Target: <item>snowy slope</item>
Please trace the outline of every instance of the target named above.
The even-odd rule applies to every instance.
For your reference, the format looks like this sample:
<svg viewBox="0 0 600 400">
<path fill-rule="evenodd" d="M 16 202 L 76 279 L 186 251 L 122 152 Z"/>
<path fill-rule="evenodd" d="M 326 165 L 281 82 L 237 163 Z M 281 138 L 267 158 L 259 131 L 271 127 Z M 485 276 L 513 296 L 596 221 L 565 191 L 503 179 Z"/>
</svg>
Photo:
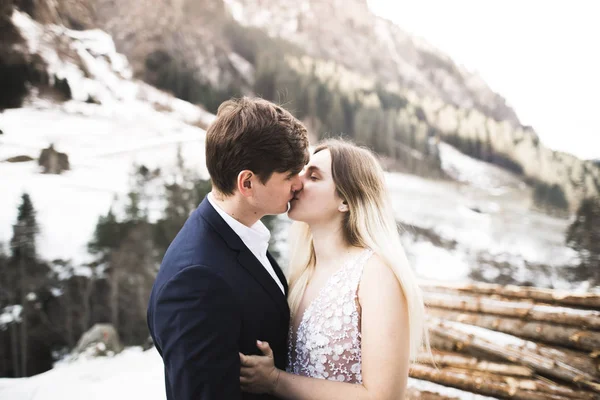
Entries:
<svg viewBox="0 0 600 400">
<path fill-rule="evenodd" d="M 202 175 L 205 170 L 203 144 L 205 131 L 196 126 L 208 126 L 214 117 L 198 107 L 175 98 L 141 82 L 132 80 L 127 60 L 116 52 L 111 37 L 101 31 L 73 31 L 57 26 L 43 26 L 31 20 L 26 14 L 15 11 L 12 20 L 26 38 L 29 51 L 39 55 L 46 61 L 49 75 L 54 79 L 66 79 L 73 94 L 74 100 L 59 104 L 39 98 L 35 88 L 23 108 L 7 110 L 0 115 L 0 180 L 2 187 L 0 214 L 0 243 L 9 243 L 21 194 L 26 191 L 31 195 L 41 228 L 40 255 L 46 259 L 64 258 L 77 262 L 86 260 L 85 246 L 90 238 L 99 215 L 106 213 L 114 200 L 121 198 L 128 190 L 128 179 L 134 163 L 143 164 L 150 168 L 160 167 L 165 174 L 174 163 L 178 145 L 191 168 L 196 168 Z M 21 163 L 1 162 L 10 157 L 24 154 L 37 159 L 41 150 L 51 144 L 69 156 L 71 170 L 61 175 L 42 175 L 36 161 Z M 83 67 L 69 58 L 64 59 L 60 57 L 51 38 L 57 36 L 70 43 L 69 49 L 75 50 Z M 100 104 L 85 103 L 91 96 Z"/>
<path fill-rule="evenodd" d="M 537 285 L 584 290 L 588 287 L 577 282 L 569 282 L 564 277 L 564 269 L 577 263 L 577 254 L 565 245 L 565 232 L 570 221 L 549 216 L 531 209 L 532 194 L 530 189 L 516 176 L 493 165 L 472 159 L 443 142 L 440 147 L 443 169 L 458 182 L 425 180 L 415 176 L 400 174 L 387 174 L 387 183 L 392 193 L 394 209 L 400 222 L 429 230 L 443 239 L 454 243 L 453 247 L 435 245 L 429 241 L 413 240 L 410 228 L 405 231 L 405 245 L 410 259 L 420 277 L 458 281 L 466 279 L 470 271 L 475 270 L 491 280 L 498 273 L 487 265 L 509 263 L 514 269 L 514 278 L 522 282 L 532 282 Z M 532 268 L 532 264 L 546 266 L 545 274 Z"/>
<path fill-rule="evenodd" d="M 163 364 L 158 353 L 154 350 L 144 352 L 139 348 L 130 348 L 115 357 L 103 357 L 86 360 L 80 360 L 70 364 L 58 364 L 54 369 L 30 378 L 8 379 L 0 379 L 0 398 L 8 400 L 109 400 L 131 399 L 160 400 L 165 399 Z"/>
<path fill-rule="evenodd" d="M 0 398 L 4 400 L 126 400 L 136 399 L 153 400 L 165 400 L 163 365 L 159 355 L 154 348 L 144 352 L 139 348 L 129 348 L 120 354 L 113 357 L 103 357 L 60 364 L 50 371 L 30 378 L 12 379 L 0 379 Z M 463 400 L 482 400 L 490 398 L 427 382 L 410 378 L 409 387 L 424 391 L 442 394 Z"/>
<path fill-rule="evenodd" d="M 29 192 L 36 207 L 41 228 L 39 248 L 41 256 L 47 259 L 61 258 L 81 262 L 87 260 L 86 245 L 93 232 L 98 216 L 107 212 L 115 197 L 122 198 L 128 188 L 128 179 L 134 163 L 142 163 L 151 168 L 160 167 L 166 175 L 174 164 L 177 146 L 181 146 L 187 164 L 206 176 L 203 145 L 205 131 L 197 126 L 207 127 L 214 117 L 199 108 L 132 79 L 126 61 L 116 53 L 110 37 L 101 31 L 70 31 L 64 28 L 37 25 L 24 14 L 15 12 L 13 19 L 27 38 L 30 47 L 45 57 L 53 76 L 66 78 L 80 100 L 95 97 L 101 104 L 91 104 L 75 99 L 61 105 L 42 100 L 33 92 L 25 107 L 0 114 L 0 175 L 2 190 L 0 209 L 0 243 L 9 243 L 21 193 Z M 407 253 L 420 276 L 450 280 L 465 280 L 472 268 L 478 268 L 481 255 L 499 262 L 506 261 L 517 266 L 521 279 L 564 287 L 570 283 L 560 280 L 560 273 L 538 276 L 527 268 L 532 263 L 561 267 L 576 262 L 575 254 L 564 245 L 564 234 L 568 221 L 550 217 L 530 210 L 531 195 L 520 179 L 501 169 L 465 156 L 448 145 L 442 144 L 440 150 L 443 168 L 459 182 L 425 180 L 415 176 L 392 173 L 386 174 L 398 221 L 428 230 L 447 241 L 455 241 L 456 245 L 450 248 L 416 236 L 408 229 L 404 236 Z M 37 162 L 9 163 L 1 161 L 16 155 L 38 156 L 40 150 L 50 144 L 69 155 L 72 169 L 60 176 L 40 174 Z M 62 60 L 48 41 L 48 30 L 68 38 L 88 72 L 84 74 L 69 60 Z"/>
<path fill-rule="evenodd" d="M 107 115 L 107 110 L 102 106 L 74 103 L 59 107 L 53 107 L 41 109 L 27 108 L 6 111 L 1 117 L 0 124 L 4 132 L 0 145 L 0 159 L 22 154 L 37 157 L 42 149 L 53 143 L 56 149 L 69 155 L 71 170 L 60 175 L 41 175 L 36 161 L 21 163 L 0 163 L 0 179 L 2 183 L 3 201 L 0 213 L 0 242 L 7 243 L 10 239 L 20 197 L 23 192 L 29 193 L 36 208 L 41 229 L 40 252 L 43 257 L 51 259 L 60 258 L 81 261 L 85 260 L 85 245 L 90 238 L 99 215 L 106 213 L 115 198 L 121 197 L 128 191 L 129 177 L 134 163 L 143 164 L 150 168 L 161 167 L 164 171 L 174 164 L 178 144 L 191 167 L 204 171 L 204 154 L 203 149 L 204 131 L 175 118 L 156 111 L 143 103 L 122 104 Z"/>
</svg>

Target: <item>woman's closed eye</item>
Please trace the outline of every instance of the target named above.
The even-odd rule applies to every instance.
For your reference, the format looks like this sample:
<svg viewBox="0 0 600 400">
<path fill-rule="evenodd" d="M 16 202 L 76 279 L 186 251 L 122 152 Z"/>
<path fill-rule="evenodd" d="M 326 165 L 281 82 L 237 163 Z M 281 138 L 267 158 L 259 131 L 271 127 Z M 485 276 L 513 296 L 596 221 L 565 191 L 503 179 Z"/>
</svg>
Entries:
<svg viewBox="0 0 600 400">
<path fill-rule="evenodd" d="M 313 173 L 310 177 L 311 180 L 314 181 L 318 180 L 318 177 L 315 175 Z"/>
</svg>

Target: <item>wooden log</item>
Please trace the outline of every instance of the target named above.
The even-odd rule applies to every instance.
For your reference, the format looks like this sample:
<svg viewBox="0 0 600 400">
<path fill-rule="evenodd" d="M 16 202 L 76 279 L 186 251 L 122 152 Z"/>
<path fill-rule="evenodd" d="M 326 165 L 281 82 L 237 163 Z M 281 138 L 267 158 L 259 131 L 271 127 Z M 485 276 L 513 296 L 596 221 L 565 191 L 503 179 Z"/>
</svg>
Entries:
<svg viewBox="0 0 600 400">
<path fill-rule="evenodd" d="M 491 284 L 485 283 L 456 283 L 427 280 L 420 280 L 420 286 L 424 291 L 448 293 L 453 294 L 481 294 L 490 296 L 495 295 L 536 301 L 554 305 L 569 306 L 588 308 L 596 310 L 600 309 L 600 293 L 577 293 L 565 291 L 524 286 Z"/>
<path fill-rule="evenodd" d="M 568 398 L 591 400 L 591 399 L 598 400 L 598 394 L 590 391 L 582 390 L 578 388 L 558 383 L 538 375 L 532 378 L 507 377 L 478 371 L 467 371 L 474 380 L 482 376 L 486 381 L 490 381 L 500 383 L 507 383 L 510 387 L 515 386 L 523 389 L 530 390 L 542 393 L 560 396 L 564 396 Z M 462 370 L 452 368 L 458 372 L 465 372 Z"/>
<path fill-rule="evenodd" d="M 587 400 L 592 400 L 596 398 L 596 394 L 572 389 L 565 386 L 547 383 L 541 380 L 519 379 L 512 377 L 500 377 L 489 374 L 475 374 L 470 370 L 448 369 L 437 369 L 431 366 L 416 364 L 411 369 L 409 373 L 411 377 L 436 383 L 484 395 L 521 400 L 564 400 L 568 399 Z"/>
<path fill-rule="evenodd" d="M 434 351 L 443 351 L 451 353 L 460 353 L 482 360 L 499 364 L 505 363 L 507 359 L 504 354 L 496 353 L 492 353 L 483 349 L 472 345 L 464 339 L 469 337 L 467 336 L 459 340 L 436 334 L 432 331 L 430 337 L 430 342 L 431 346 Z M 584 354 L 554 347 L 547 346 L 540 344 L 536 344 L 535 350 L 541 355 L 551 359 L 568 359 L 570 364 L 574 367 L 596 378 L 600 377 L 600 360 L 588 357 Z"/>
<path fill-rule="evenodd" d="M 407 387 L 405 394 L 405 400 L 458 400 L 458 397 L 450 397 L 442 395 L 437 393 L 429 392 L 424 392 L 414 388 Z"/>
<path fill-rule="evenodd" d="M 531 377 L 535 374 L 532 369 L 527 367 L 512 364 L 491 362 L 473 357 L 470 357 L 456 353 L 434 350 L 432 360 L 428 354 L 424 354 L 419 358 L 419 362 L 424 364 L 433 365 L 437 367 L 453 367 L 468 370 L 478 371 L 506 376 L 525 377 Z"/>
<path fill-rule="evenodd" d="M 587 329 L 600 330 L 600 311 L 592 310 L 581 310 L 569 308 L 553 306 L 534 304 L 524 302 L 489 299 L 482 295 L 475 296 L 459 295 L 461 296 L 441 293 L 424 292 L 423 295 L 425 303 L 428 307 L 432 307 L 467 312 L 483 313 L 513 317 L 517 317 L 529 321 L 538 321 L 578 327 L 581 329 Z"/>
<path fill-rule="evenodd" d="M 520 319 L 490 315 L 429 308 L 427 312 L 433 316 L 477 326 L 506 333 L 535 341 L 570 347 L 592 353 L 596 351 L 600 351 L 600 332 L 582 330 L 578 328 L 564 326 L 548 323 L 532 321 L 524 321 Z"/>
<path fill-rule="evenodd" d="M 424 380 L 409 377 L 407 383 L 407 388 L 405 400 L 461 400 L 465 399 L 474 400 L 497 400 L 497 397 L 490 397 L 476 394 L 471 392 L 467 392 L 459 389 Z"/>
<path fill-rule="evenodd" d="M 600 383 L 595 374 L 591 374 L 576 367 L 578 360 L 564 352 L 550 348 L 506 334 L 493 331 L 483 328 L 452 321 L 448 321 L 433 317 L 428 317 L 429 332 L 434 336 L 438 336 L 460 342 L 463 347 L 471 346 L 485 352 L 504 358 L 509 361 L 527 366 L 542 374 L 571 382 L 581 387 L 600 393 Z"/>
<path fill-rule="evenodd" d="M 459 397 L 450 397 L 433 392 L 427 391 L 422 391 L 411 387 L 407 387 L 405 394 L 405 400 L 459 400 Z"/>
<path fill-rule="evenodd" d="M 485 360 L 491 362 L 502 363 L 506 363 L 506 358 L 498 356 L 469 345 L 460 340 L 456 340 L 443 336 L 438 336 L 433 331 L 429 338 L 432 350 L 447 351 L 445 352 L 465 354 L 481 360 Z"/>
</svg>

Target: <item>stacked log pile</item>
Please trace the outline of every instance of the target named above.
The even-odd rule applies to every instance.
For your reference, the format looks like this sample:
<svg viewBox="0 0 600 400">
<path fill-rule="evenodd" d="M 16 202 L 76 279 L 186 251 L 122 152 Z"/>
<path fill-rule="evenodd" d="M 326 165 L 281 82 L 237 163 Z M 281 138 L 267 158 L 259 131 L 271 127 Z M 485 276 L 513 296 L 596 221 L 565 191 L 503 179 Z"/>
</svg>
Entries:
<svg viewBox="0 0 600 400">
<path fill-rule="evenodd" d="M 600 399 L 600 293 L 577 294 L 537 288 L 476 283 L 458 284 L 424 281 L 420 283 L 424 292 L 433 358 L 424 353 L 420 362 L 411 368 L 408 398 L 429 400 L 456 399 L 500 399 L 555 400 L 578 399 L 585 400 Z"/>
</svg>

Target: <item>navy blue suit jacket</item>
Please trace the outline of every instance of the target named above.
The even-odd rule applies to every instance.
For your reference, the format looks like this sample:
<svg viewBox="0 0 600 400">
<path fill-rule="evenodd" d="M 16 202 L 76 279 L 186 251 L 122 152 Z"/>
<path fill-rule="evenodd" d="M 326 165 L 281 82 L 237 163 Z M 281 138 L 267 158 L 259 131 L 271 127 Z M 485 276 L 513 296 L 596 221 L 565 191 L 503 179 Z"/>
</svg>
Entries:
<svg viewBox="0 0 600 400">
<path fill-rule="evenodd" d="M 286 299 L 287 285 L 284 275 L 274 259 L 268 254 L 269 259 L 286 291 L 285 295 L 263 266 L 205 198 L 200 205 L 190 216 L 166 252 L 151 293 L 147 316 L 149 329 L 157 349 L 164 361 L 167 400 L 273 399 L 272 396 L 241 393 L 239 380 L 240 366 L 238 351 L 245 354 L 259 354 L 256 344 L 257 340 L 268 341 L 274 353 L 276 367 L 285 370 L 287 358 L 287 339 L 290 315 Z"/>
</svg>

